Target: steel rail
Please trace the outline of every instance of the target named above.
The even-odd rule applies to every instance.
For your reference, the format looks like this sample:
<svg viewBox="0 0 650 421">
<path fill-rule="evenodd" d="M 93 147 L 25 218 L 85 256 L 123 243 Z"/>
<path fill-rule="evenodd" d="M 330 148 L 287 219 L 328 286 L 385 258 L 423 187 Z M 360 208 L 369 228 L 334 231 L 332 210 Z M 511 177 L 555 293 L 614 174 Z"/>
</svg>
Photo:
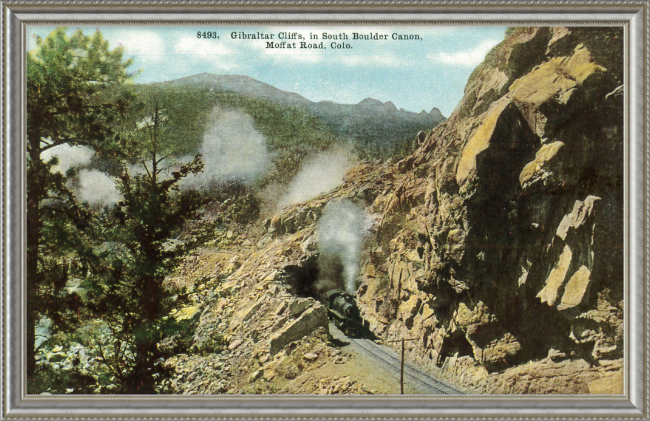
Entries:
<svg viewBox="0 0 650 421">
<path fill-rule="evenodd" d="M 427 389 L 433 390 L 436 394 L 459 394 L 460 392 L 445 384 L 415 369 L 408 363 L 406 366 L 405 374 L 422 385 Z M 398 372 L 401 370 L 394 365 L 396 364 L 400 364 L 399 360 L 370 340 L 348 338 L 364 350 L 385 363 L 394 371 Z M 395 376 L 398 378 L 399 374 Z"/>
</svg>

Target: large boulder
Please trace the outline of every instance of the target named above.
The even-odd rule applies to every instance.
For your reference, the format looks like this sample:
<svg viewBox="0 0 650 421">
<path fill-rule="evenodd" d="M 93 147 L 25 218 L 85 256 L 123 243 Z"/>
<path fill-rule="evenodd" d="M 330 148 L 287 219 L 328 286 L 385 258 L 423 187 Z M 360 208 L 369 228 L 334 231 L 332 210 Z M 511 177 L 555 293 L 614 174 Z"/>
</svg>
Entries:
<svg viewBox="0 0 650 421">
<path fill-rule="evenodd" d="M 300 339 L 310 334 L 322 326 L 329 331 L 327 312 L 326 308 L 321 305 L 317 304 L 308 309 L 298 318 L 284 326 L 282 329 L 272 334 L 269 340 L 269 351 L 271 355 L 274 355 L 290 343 Z"/>
</svg>

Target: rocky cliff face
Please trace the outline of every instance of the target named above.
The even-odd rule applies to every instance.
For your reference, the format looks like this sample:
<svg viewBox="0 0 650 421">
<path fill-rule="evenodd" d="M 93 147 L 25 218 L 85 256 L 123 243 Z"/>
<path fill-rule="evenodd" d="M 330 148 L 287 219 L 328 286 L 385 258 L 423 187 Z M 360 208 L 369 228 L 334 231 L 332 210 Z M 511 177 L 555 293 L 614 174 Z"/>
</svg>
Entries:
<svg viewBox="0 0 650 421">
<path fill-rule="evenodd" d="M 416 153 L 395 164 L 361 165 L 348 172 L 341 188 L 305 204 L 293 206 L 265 222 L 266 235 L 249 251 L 240 251 L 238 267 L 216 290 L 200 300 L 202 316 L 194 341 L 199 352 L 208 337 L 224 334 L 232 367 L 239 371 L 222 390 L 245 390 L 265 375 L 274 380 L 283 361 L 291 355 L 291 343 L 301 337 L 322 355 L 333 355 L 317 336 L 326 328 L 324 309 L 308 297 L 318 290 L 320 268 L 316 225 L 329 201 L 348 200 L 366 211 L 369 229 L 360 259 L 357 298 L 363 316 L 376 336 L 383 339 L 417 338 L 408 351 L 408 357 L 466 391 L 484 393 L 622 393 L 623 323 L 624 297 L 623 233 L 624 229 L 623 30 L 607 28 L 518 28 L 492 50 L 468 80 L 463 99 L 448 120 L 421 138 Z M 299 378 L 301 369 L 286 378 Z"/>
<path fill-rule="evenodd" d="M 412 156 L 397 165 L 396 188 L 379 195 L 371 207 L 381 214 L 381 223 L 362 276 L 359 298 L 365 318 L 371 322 L 374 331 L 387 338 L 421 337 L 411 356 L 430 366 L 438 366 L 472 390 L 495 392 L 587 392 L 592 381 L 616 372 L 623 354 L 623 114 L 622 31 L 617 29 L 572 28 L 520 28 L 493 49 L 469 79 L 463 99 L 448 121 L 429 133 L 423 146 Z M 516 373 L 507 371 L 510 367 L 542 360 L 541 366 Z M 610 384 L 613 390 L 622 391 L 622 380 L 617 373 Z M 557 376 L 571 376 L 571 381 L 551 380 Z M 506 384 L 502 381 L 507 375 L 518 381 Z M 593 384 L 592 389 L 602 391 L 603 382 Z M 543 367 L 561 360 L 561 367 Z"/>
</svg>

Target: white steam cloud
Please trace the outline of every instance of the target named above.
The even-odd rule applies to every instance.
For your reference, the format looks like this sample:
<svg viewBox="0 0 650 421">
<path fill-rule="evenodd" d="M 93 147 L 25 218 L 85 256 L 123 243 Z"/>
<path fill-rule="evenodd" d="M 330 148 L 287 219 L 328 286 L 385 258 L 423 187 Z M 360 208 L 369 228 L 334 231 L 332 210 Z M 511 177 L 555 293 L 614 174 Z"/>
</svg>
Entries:
<svg viewBox="0 0 650 421">
<path fill-rule="evenodd" d="M 347 200 L 338 202 L 331 202 L 326 205 L 317 227 L 318 240 L 320 281 L 322 284 L 333 283 L 339 285 L 343 284 L 346 291 L 353 294 L 356 288 L 356 278 L 359 268 L 361 249 L 369 228 L 369 220 L 362 209 Z"/>
<path fill-rule="evenodd" d="M 91 206 L 96 205 L 112 205 L 120 201 L 122 197 L 118 191 L 112 178 L 111 178 L 101 171 L 84 169 L 79 172 L 79 183 L 76 192 L 77 197 L 82 201 L 88 202 Z"/>
<path fill-rule="evenodd" d="M 238 180 L 248 182 L 252 181 L 265 172 L 270 161 L 269 154 L 266 144 L 266 138 L 255 129 L 253 117 L 238 110 L 225 110 L 215 106 L 210 117 L 201 149 L 205 166 L 203 172 L 185 179 L 183 186 L 196 188 L 206 186 L 213 182 L 223 180 Z"/>
<path fill-rule="evenodd" d="M 350 152 L 343 149 L 338 149 L 326 152 L 317 155 L 303 165 L 300 171 L 290 184 L 288 193 L 280 200 L 279 206 L 282 207 L 303 202 L 330 191 L 342 184 L 346 170 L 353 164 L 354 160 Z"/>
<path fill-rule="evenodd" d="M 203 172 L 183 179 L 181 183 L 183 188 L 201 188 L 206 187 L 217 181 L 237 180 L 247 182 L 253 181 L 267 169 L 270 159 L 266 144 L 266 138 L 255 129 L 253 117 L 238 110 L 224 110 L 216 106 L 211 113 L 200 150 L 205 164 Z M 51 170 L 64 173 L 71 167 L 81 168 L 76 179 L 71 185 L 78 199 L 87 202 L 91 205 L 113 205 L 122 199 L 112 178 L 100 171 L 88 168 L 94 154 L 93 148 L 64 144 L 45 151 L 42 156 L 45 161 L 55 156 L 60 160 Z M 166 178 L 183 163 L 191 161 L 194 156 L 188 156 L 160 164 L 170 166 L 161 173 L 162 178 Z M 129 171 L 132 175 L 145 173 L 144 167 L 130 165 Z"/>
<path fill-rule="evenodd" d="M 77 175 L 77 180 L 70 185 L 80 202 L 87 202 L 92 206 L 103 206 L 115 204 L 122 198 L 117 189 L 113 180 L 107 175 L 101 171 L 84 168 L 90 165 L 94 152 L 92 148 L 84 146 L 75 146 L 68 144 L 62 144 L 55 147 L 48 149 L 41 154 L 43 160 L 48 161 L 54 157 L 58 157 L 58 163 L 51 168 L 52 172 L 59 172 L 64 173 L 69 169 L 73 167 L 81 168 Z"/>
<path fill-rule="evenodd" d="M 54 157 L 58 157 L 58 163 L 52 167 L 52 172 L 59 172 L 64 173 L 72 167 L 80 167 L 89 165 L 94 154 L 94 150 L 92 148 L 84 146 L 75 146 L 65 143 L 46 150 L 42 152 L 41 157 L 46 162 L 50 160 Z"/>
</svg>

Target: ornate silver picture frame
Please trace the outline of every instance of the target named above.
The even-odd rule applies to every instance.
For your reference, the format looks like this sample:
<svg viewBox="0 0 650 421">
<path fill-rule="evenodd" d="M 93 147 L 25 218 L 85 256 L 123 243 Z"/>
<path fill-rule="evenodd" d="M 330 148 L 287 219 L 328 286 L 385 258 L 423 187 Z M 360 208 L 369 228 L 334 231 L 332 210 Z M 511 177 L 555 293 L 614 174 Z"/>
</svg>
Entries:
<svg viewBox="0 0 650 421">
<path fill-rule="evenodd" d="M 564 1 L 526 2 L 445 1 L 2 1 L 2 127 L 3 127 L 2 418 L 52 419 L 349 418 L 349 419 L 481 418 L 571 418 L 571 419 L 611 418 L 649 418 L 648 338 L 650 338 L 648 317 L 650 284 L 648 279 L 650 199 L 647 197 L 649 152 L 648 83 L 650 83 L 650 3 L 633 1 Z M 29 325 L 36 321 L 30 318 L 27 303 L 33 290 L 27 281 L 28 263 L 28 50 L 48 36 L 49 30 L 58 27 L 120 28 L 172 28 L 186 31 L 196 40 L 211 41 L 222 36 L 238 42 L 248 37 L 261 45 L 258 54 L 284 54 L 288 45 L 302 42 L 332 53 L 332 49 L 353 49 L 392 37 L 404 37 L 404 42 L 419 43 L 422 33 L 435 28 L 509 28 L 506 36 L 522 38 L 518 71 L 506 66 L 485 79 L 485 88 L 464 84 L 468 78 L 477 80 L 476 74 L 468 72 L 462 83 L 466 92 L 458 92 L 456 102 L 448 110 L 439 111 L 441 119 L 401 144 L 389 145 L 392 156 L 380 156 L 383 150 L 372 142 L 359 145 L 349 127 L 371 121 L 369 117 L 361 119 L 362 123 L 350 119 L 344 121 L 351 147 L 375 152 L 355 158 L 355 168 L 339 176 L 338 185 L 283 204 L 261 218 L 257 228 L 261 233 L 252 243 L 247 230 L 224 230 L 218 241 L 243 247 L 249 256 L 278 244 L 287 261 L 279 266 L 272 259 L 275 255 L 261 256 L 255 264 L 267 266 L 253 277 L 236 271 L 240 267 L 246 268 L 246 258 L 224 261 L 217 255 L 214 265 L 233 264 L 221 278 L 217 271 L 194 276 L 197 285 L 189 285 L 189 299 L 194 300 L 171 311 L 170 321 L 218 319 L 218 312 L 231 310 L 232 321 L 212 327 L 205 337 L 220 335 L 208 351 L 203 337 L 195 332 L 191 345 L 197 354 L 214 352 L 214 347 L 231 351 L 223 361 L 212 361 L 202 371 L 215 364 L 228 365 L 228 357 L 240 362 L 250 356 L 250 363 L 243 372 L 251 384 L 272 382 L 275 376 L 281 376 L 279 363 L 269 369 L 271 362 L 299 352 L 295 360 L 306 367 L 326 355 L 332 361 L 355 359 L 345 352 L 333 354 L 309 347 L 312 342 L 299 342 L 309 335 L 293 333 L 322 313 L 324 324 L 314 335 L 321 335 L 318 340 L 341 343 L 366 331 L 386 350 L 391 346 L 397 362 L 401 346 L 401 379 L 397 380 L 399 367 L 394 367 L 395 384 L 401 383 L 402 393 L 397 388 L 378 391 L 358 383 L 359 388 L 353 390 L 349 379 L 335 376 L 333 383 L 314 383 L 306 394 L 295 393 L 296 390 L 215 385 L 215 388 L 189 389 L 176 393 L 172 382 L 165 383 L 166 392 L 159 394 L 137 392 L 139 389 L 126 387 L 121 393 L 112 394 L 120 385 L 98 386 L 95 393 L 71 394 L 78 386 L 71 383 L 60 389 L 38 389 L 37 393 L 27 385 Z M 538 251 L 515 258 L 518 285 L 512 289 L 526 289 L 527 277 L 539 279 L 538 288 L 530 287 L 528 295 L 544 308 L 540 310 L 521 303 L 518 293 L 503 293 L 499 299 L 512 300 L 512 304 L 487 304 L 507 313 L 475 310 L 486 305 L 472 293 L 479 279 L 496 279 L 491 277 L 500 268 L 500 263 L 483 264 L 497 255 L 507 261 L 505 242 L 537 235 L 535 230 L 541 225 L 534 221 L 520 235 L 495 237 L 491 228 L 480 231 L 473 227 L 470 212 L 486 212 L 484 218 L 499 215 L 498 231 L 527 212 L 533 201 L 519 207 L 512 205 L 531 191 L 544 191 L 551 196 L 575 179 L 582 180 L 571 172 L 577 161 L 552 161 L 567 142 L 562 136 L 579 135 L 550 129 L 559 126 L 533 97 L 557 84 L 567 83 L 547 95 L 554 105 L 575 102 L 579 109 L 605 107 L 605 101 L 620 101 L 623 124 L 620 131 L 603 129 L 607 136 L 624 138 L 623 147 L 615 150 L 622 155 L 623 209 L 600 207 L 588 187 L 575 187 L 584 196 L 566 203 L 559 219 L 551 224 L 553 243 L 541 245 Z M 503 372 L 518 357 L 522 362 L 545 361 L 550 364 L 567 359 L 598 367 L 616 364 L 616 381 L 613 388 L 610 368 L 594 369 L 575 390 L 586 391 L 585 394 L 572 394 L 574 389 L 550 386 L 545 393 L 537 394 L 528 373 L 509 376 L 509 384 L 495 382 L 492 389 L 472 388 L 471 380 L 454 382 L 450 361 L 458 362 L 465 355 L 475 356 L 470 369 L 484 374 Z M 623 57 L 620 85 L 605 95 L 591 97 L 589 92 L 569 98 L 580 89 L 573 87 L 592 75 L 607 72 L 602 63 L 582 56 L 585 41 L 576 35 L 573 44 L 562 41 L 566 34 L 557 28 L 576 28 L 576 34 L 590 29 L 618 28 Z M 322 279 L 310 280 L 306 287 L 297 278 L 312 276 L 309 258 L 320 259 L 313 269 L 322 274 L 330 270 L 323 263 L 330 250 L 323 244 L 325 236 L 350 220 L 364 227 L 357 257 L 352 259 L 352 287 L 334 294 L 319 290 Z M 585 314 L 608 301 L 604 297 L 610 293 L 594 289 L 589 278 L 593 270 L 593 261 L 598 260 L 599 253 L 619 253 L 624 275 L 618 304 L 623 315 L 611 324 L 618 327 L 609 335 L 590 325 L 579 327 L 572 321 L 549 314 L 547 307 L 573 314 L 569 318 L 595 319 Z M 587 351 L 575 351 L 574 355 L 563 349 L 562 344 L 549 345 L 543 350 L 543 359 L 534 354 L 535 335 L 494 329 L 503 313 L 512 316 L 511 310 L 539 311 L 546 322 L 559 324 L 548 326 L 538 332 L 567 329 L 573 344 L 582 344 Z M 352 107 L 363 104 L 382 108 L 383 117 L 373 117 L 375 139 L 389 131 L 388 121 L 400 112 L 415 120 L 417 114 L 397 108 L 387 97 L 379 100 L 357 98 L 350 93 L 349 108 L 330 115 L 327 95 L 319 96 L 317 85 L 311 87 L 314 102 L 285 91 L 276 90 L 294 101 L 323 105 L 310 110 L 343 134 L 343 113 L 361 112 Z M 522 157 L 516 170 L 516 188 L 506 194 L 494 211 L 487 202 L 477 199 L 485 195 L 502 195 L 503 185 L 484 188 L 479 181 L 483 165 L 508 167 L 511 154 Z M 575 251 L 571 234 L 590 237 L 592 246 L 598 234 L 591 228 L 592 213 L 615 227 L 617 218 L 622 219 L 623 233 L 617 232 L 601 241 L 611 245 L 601 250 Z M 421 374 L 412 374 L 413 366 L 429 364 L 434 373 L 441 373 L 440 389 L 451 394 L 428 394 L 407 386 L 405 395 L 404 375 L 422 378 Z M 255 144 L 258 139 L 271 138 L 274 128 L 264 133 L 248 114 L 242 115 L 230 108 L 206 114 L 206 124 L 216 121 L 223 123 L 226 117 L 239 121 L 238 131 L 250 126 Z M 123 189 L 111 205 L 117 202 L 126 210 L 123 213 L 110 214 L 110 218 L 128 220 L 128 177 L 151 177 L 151 171 L 157 171 L 143 163 L 144 170 L 137 172 L 128 166 L 137 162 L 134 160 L 124 165 L 126 176 L 111 175 Z M 395 310 L 391 317 L 402 321 L 391 329 L 391 320 L 383 322 L 382 313 L 388 305 L 368 298 L 368 294 L 380 291 L 374 284 L 382 276 L 399 291 L 393 294 Z M 152 134 L 155 139 L 158 122 L 173 118 L 171 107 L 159 106 L 157 101 L 147 117 L 134 123 L 134 127 Z M 355 62 L 354 52 L 340 52 L 341 60 L 346 57 L 357 66 L 360 60 L 375 60 L 378 68 L 394 66 L 390 49 L 361 53 Z M 325 213 L 330 201 L 345 208 L 347 201 L 366 208 L 370 216 L 358 223 L 346 208 L 332 219 L 331 225 L 325 225 Z M 210 167 L 228 167 L 228 162 L 218 159 L 225 149 L 218 149 L 214 157 L 204 142 L 202 150 L 200 170 L 222 176 Z M 441 293 L 462 296 L 454 305 L 426 313 L 428 304 L 422 300 L 427 293 L 434 302 Z M 189 159 L 186 163 L 171 163 L 166 176 L 177 181 L 194 171 Z M 526 43 L 539 39 L 536 29 L 545 28 L 543 59 L 528 57 L 525 52 L 534 45 Z M 79 170 L 72 168 L 64 176 L 79 184 L 68 184 L 70 191 L 82 198 L 78 176 L 92 167 Z M 484 152 L 507 136 L 499 127 L 518 127 L 512 144 Z M 498 43 L 488 45 L 476 65 L 498 67 L 494 62 L 502 59 L 487 52 Z M 453 208 L 456 199 L 445 199 L 446 196 L 463 198 L 457 214 L 447 210 L 445 222 L 435 219 L 441 207 Z M 402 294 L 402 271 L 408 272 L 414 286 L 425 292 Z M 410 337 L 414 325 L 425 326 L 425 320 L 439 318 L 440 324 L 421 329 L 425 336 Z M 470 56 L 453 56 L 451 52 L 442 52 L 431 59 L 437 61 L 464 60 L 474 62 Z M 255 323 L 256 317 L 260 317 L 257 333 L 237 336 L 240 325 Z M 227 304 L 198 305 L 197 296 L 227 298 Z M 253 146 L 240 139 L 236 132 L 218 133 L 213 135 L 239 139 L 233 150 L 245 149 Z M 240 54 L 238 60 L 248 60 L 249 50 L 222 53 L 213 48 L 205 54 L 219 54 L 225 60 L 229 54 Z M 354 253 L 347 248 L 336 256 L 332 267 L 346 266 L 345 259 Z M 455 147 L 451 127 L 462 122 L 465 134 Z M 412 78 L 406 71 L 393 67 L 392 85 L 400 86 L 400 77 Z M 321 35 L 324 27 L 351 33 L 331 39 Z M 541 81 L 532 91 L 521 81 L 528 73 Z M 329 166 L 316 177 L 337 171 L 330 162 L 339 158 L 328 154 L 323 158 Z M 63 352 L 50 348 L 42 353 L 41 361 L 58 362 L 52 355 Z M 365 34 L 355 28 L 400 28 L 400 30 Z M 373 178 L 377 184 L 367 188 L 354 188 L 356 180 Z M 396 224 L 384 244 L 380 240 L 366 240 L 374 236 L 381 237 L 389 224 Z M 336 89 L 337 84 L 321 74 L 323 91 Z M 537 269 L 533 256 L 550 255 L 543 269 Z M 420 353 L 404 353 L 410 341 L 428 351 Z M 256 157 L 252 165 L 267 165 L 276 155 Z M 392 209 L 408 209 L 397 223 L 390 218 Z M 427 179 L 426 172 L 434 172 L 436 180 L 431 186 L 417 184 Z M 542 73 L 551 66 L 559 76 L 545 80 Z M 585 116 L 581 113 L 557 116 L 557 120 L 579 119 Z M 276 305 L 275 300 L 293 288 L 290 300 Z M 118 148 L 128 149 L 129 136 L 116 139 Z M 360 309 L 350 310 L 349 300 L 366 300 Z M 580 62 L 567 72 L 565 56 Z M 350 394 L 319 396 L 317 393 L 329 394 L 350 387 Z M 201 254 L 189 255 L 194 262 L 215 257 Z M 160 241 L 160 251 L 181 244 Z M 591 83 L 595 86 L 613 82 L 595 77 Z M 90 190 L 99 189 L 101 179 L 91 179 Z M 413 56 L 426 69 L 428 56 Z M 444 232 L 427 232 L 426 227 L 444 226 Z M 290 236 L 297 247 L 281 249 Z M 92 250 L 106 259 L 105 245 Z M 567 384 L 575 380 L 571 371 L 563 374 Z M 438 113 L 424 111 L 425 118 L 436 120 Z M 300 204 L 308 200 L 317 204 L 303 209 Z M 135 256 L 144 243 L 138 243 L 131 251 Z M 258 339 L 258 332 L 269 332 L 269 338 Z M 171 160 L 158 159 L 154 152 L 153 165 Z M 345 282 L 345 269 L 338 269 L 338 276 Z M 520 357 L 527 348 L 535 357 Z M 436 155 L 435 150 L 448 148 L 449 153 Z M 46 163 L 53 168 L 63 156 Z M 287 161 L 299 153 L 299 148 L 287 155 Z M 498 238 L 497 247 L 483 244 Z M 447 321 L 435 312 L 452 314 Z M 363 321 L 350 324 L 351 314 Z M 186 73 L 165 80 L 189 78 Z M 470 104 L 468 99 L 473 88 L 477 93 Z M 115 320 L 123 328 L 126 323 L 121 316 Z M 205 28 L 230 28 L 229 33 Z M 246 203 L 244 195 L 236 196 L 238 203 Z M 584 305 L 590 293 L 592 297 L 591 307 Z M 212 219 L 211 231 L 221 229 Z M 41 142 L 52 142 L 52 137 L 42 136 Z M 238 151 L 235 160 L 248 159 Z M 271 28 L 265 36 L 257 28 Z M 272 46 L 259 37 L 270 36 Z M 431 275 L 437 271 L 445 275 L 438 279 Z M 273 66 L 283 66 L 287 63 L 279 59 Z M 268 189 L 267 197 L 281 194 Z M 301 373 L 284 374 L 289 380 Z M 171 367 L 179 373 L 183 371 L 178 364 Z M 481 43 L 480 35 L 468 42 Z M 120 346 L 108 345 L 115 354 Z M 409 311 L 399 310 L 401 305 L 409 305 Z M 476 281 L 467 281 L 470 270 Z M 110 359 L 110 355 L 101 355 L 101 362 Z M 166 66 L 164 59 L 157 61 L 157 66 Z M 224 213 L 232 211 L 219 206 L 218 211 Z M 247 282 L 247 278 L 259 277 L 259 281 Z M 290 254 L 301 249 L 299 258 Z M 161 80 L 146 79 L 146 83 L 155 83 Z M 110 308 L 95 310 L 108 314 Z M 476 199 L 480 205 L 466 205 Z M 529 381 L 518 388 L 514 383 Z M 445 164 L 450 155 L 454 164 Z M 514 206 L 504 211 L 498 206 Z M 501 100 L 507 93 L 510 102 Z M 448 181 L 437 182 L 450 174 Z M 588 134 L 579 134 L 587 142 Z M 479 136 L 487 136 L 486 145 Z M 416 181 L 407 181 L 409 173 Z M 488 333 L 479 334 L 480 329 L 487 329 Z M 81 310 L 74 307 L 79 319 Z M 263 108 L 268 114 L 276 110 Z M 347 247 L 349 238 L 341 240 Z M 544 138 L 550 133 L 557 138 Z M 239 177 L 252 177 L 248 172 Z M 620 235 L 622 246 L 616 245 Z M 454 332 L 462 332 L 460 340 Z M 467 120 L 470 113 L 476 120 Z"/>
</svg>

